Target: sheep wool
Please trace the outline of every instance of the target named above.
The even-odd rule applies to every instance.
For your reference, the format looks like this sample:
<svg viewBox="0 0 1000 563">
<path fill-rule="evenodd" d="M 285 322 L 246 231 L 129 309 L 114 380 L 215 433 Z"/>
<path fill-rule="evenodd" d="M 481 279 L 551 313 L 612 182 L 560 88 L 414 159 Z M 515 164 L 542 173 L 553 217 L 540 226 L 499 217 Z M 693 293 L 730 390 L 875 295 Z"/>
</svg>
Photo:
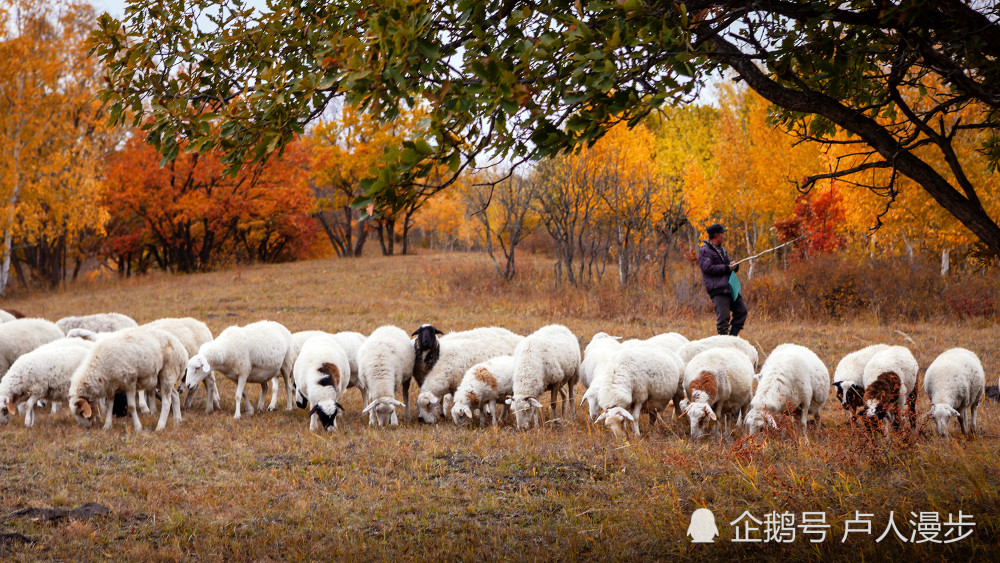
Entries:
<svg viewBox="0 0 1000 563">
<path fill-rule="evenodd" d="M 41 346 L 17 359 L 0 383 L 0 423 L 7 424 L 7 414 L 14 414 L 17 404 L 22 402 L 26 403 L 25 425 L 31 428 L 35 423 L 35 408 L 40 400 L 58 402 L 67 401 L 71 377 L 74 372 L 94 346 L 93 342 L 77 339 L 62 338 Z"/>
<path fill-rule="evenodd" d="M 369 424 L 381 426 L 398 425 L 398 418 L 395 411 L 396 406 L 404 406 L 404 418 L 409 418 L 409 388 L 414 368 L 415 350 L 406 332 L 396 326 L 383 326 L 372 332 L 358 350 L 358 362 L 359 378 L 368 394 L 369 402 L 361 414 L 369 414 Z M 406 403 L 396 399 L 394 394 L 401 389 Z"/>
<path fill-rule="evenodd" d="M 919 365 L 908 348 L 900 346 L 892 346 L 874 354 L 865 367 L 863 376 L 865 413 L 868 418 L 885 421 L 885 434 L 889 434 L 889 424 L 897 424 L 907 402 L 907 395 L 916 389 L 916 379 Z"/>
<path fill-rule="evenodd" d="M 822 405 L 826 400 L 831 386 L 828 368 L 816 354 L 805 347 L 793 344 L 783 344 L 774 349 L 762 367 L 757 391 L 751 401 L 749 410 L 744 418 L 744 423 L 749 433 L 760 432 L 766 424 L 776 429 L 774 415 L 790 410 L 798 414 L 805 436 L 808 415 L 812 414 L 818 424 Z"/>
<path fill-rule="evenodd" d="M 0 324 L 0 378 L 6 373 L 17 358 L 35 349 L 44 344 L 63 338 L 64 334 L 55 324 L 44 319 L 32 318 L 25 318 Z"/>
<path fill-rule="evenodd" d="M 212 332 L 205 323 L 195 318 L 187 317 L 183 318 L 164 318 L 147 323 L 143 326 L 164 330 L 174 335 L 181 342 L 190 358 L 195 356 L 203 345 L 213 340 Z M 203 381 L 206 391 L 205 413 L 210 413 L 215 409 L 221 410 L 220 403 L 220 398 L 214 374 L 208 374 Z M 194 396 L 194 389 L 187 392 L 182 408 L 189 408 Z"/>
<path fill-rule="evenodd" d="M 555 404 L 558 393 L 564 385 L 568 386 L 569 413 L 571 417 L 574 411 L 573 399 L 574 387 L 578 379 L 581 356 L 579 343 L 575 335 L 565 326 L 556 324 L 543 327 L 525 338 L 515 349 L 513 356 L 515 361 L 513 388 L 513 396 L 506 401 L 514 415 L 518 429 L 528 429 L 532 423 L 539 424 L 538 410 L 542 407 L 536 398 L 547 389 L 551 391 L 551 406 L 555 417 Z M 563 414 L 565 417 L 567 401 L 563 400 Z"/>
<path fill-rule="evenodd" d="M 302 346 L 296 359 L 293 371 L 296 390 L 296 405 L 303 408 L 311 405 L 310 416 L 310 431 L 317 431 L 321 425 L 327 432 L 335 429 L 337 416 L 343 409 L 338 400 L 346 389 L 350 378 L 350 364 L 347 354 L 333 335 L 319 335 L 308 339 Z"/>
<path fill-rule="evenodd" d="M 82 316 L 70 316 L 62 318 L 55 323 L 61 330 L 64 334 L 68 334 L 70 330 L 76 328 L 85 329 L 99 333 L 113 332 L 127 328 L 133 328 L 139 325 L 133 318 L 117 313 L 99 313 L 95 314 Z"/>
<path fill-rule="evenodd" d="M 603 411 L 594 422 L 603 422 L 618 437 L 624 436 L 622 425 L 629 422 L 635 435 L 640 435 L 639 417 L 642 410 L 648 411 L 652 423 L 658 411 L 663 409 L 672 401 L 678 402 L 683 395 L 679 393 L 680 367 L 675 356 L 655 345 L 646 344 L 641 346 L 624 346 L 613 355 L 604 369 L 608 370 L 605 382 L 597 397 L 599 408 Z"/>
<path fill-rule="evenodd" d="M 750 360 L 755 367 L 759 364 L 758 360 L 759 356 L 756 348 L 744 339 L 737 336 L 723 335 L 716 335 L 710 337 L 690 342 L 681 346 L 677 352 L 685 364 L 698 354 L 710 348 L 726 347 L 738 349 L 747 355 Z"/>
<path fill-rule="evenodd" d="M 727 429 L 730 419 L 740 422 L 752 398 L 753 366 L 745 353 L 734 348 L 712 348 L 699 353 L 688 362 L 684 369 L 683 388 L 688 399 L 682 412 L 687 415 L 690 423 L 691 437 L 697 439 L 706 433 L 719 416 L 725 417 Z"/>
<path fill-rule="evenodd" d="M 498 424 L 497 401 L 513 393 L 514 358 L 510 354 L 490 359 L 472 366 L 464 375 L 461 383 L 454 394 L 454 403 L 451 409 L 452 417 L 456 425 L 461 425 L 467 420 L 472 420 L 474 415 L 478 414 L 481 426 L 485 426 L 485 413 L 490 412 L 494 428 Z"/>
<path fill-rule="evenodd" d="M 931 403 L 930 409 L 923 418 L 934 417 L 939 436 L 949 438 L 948 427 L 952 417 L 958 418 L 963 435 L 976 435 L 978 428 L 977 412 L 980 402 L 985 398 L 985 373 L 979 357 L 972 351 L 962 348 L 953 348 L 940 354 L 927 369 L 924 378 L 924 389 Z"/>
</svg>

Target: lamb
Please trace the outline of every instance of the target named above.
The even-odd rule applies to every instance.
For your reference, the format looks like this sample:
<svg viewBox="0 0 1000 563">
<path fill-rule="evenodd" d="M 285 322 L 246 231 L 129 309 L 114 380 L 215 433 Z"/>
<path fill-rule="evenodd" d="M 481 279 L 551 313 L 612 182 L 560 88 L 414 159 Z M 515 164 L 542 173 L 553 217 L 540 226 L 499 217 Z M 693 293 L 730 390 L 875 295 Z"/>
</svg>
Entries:
<svg viewBox="0 0 1000 563">
<path fill-rule="evenodd" d="M 286 327 L 274 321 L 259 321 L 243 326 L 229 326 L 216 339 L 201 346 L 198 353 L 187 362 L 185 381 L 189 390 L 195 387 L 214 370 L 237 383 L 235 398 L 236 402 L 234 419 L 242 418 L 241 403 L 245 401 L 249 417 L 253 415 L 254 410 L 244 389 L 248 382 L 261 384 L 262 392 L 257 409 L 262 409 L 268 382 L 279 375 L 284 378 L 288 400 L 286 410 L 292 410 L 291 378 L 294 364 L 292 335 Z"/>
<path fill-rule="evenodd" d="M 838 364 L 835 371 L 833 384 L 837 389 L 837 396 L 843 407 L 856 414 L 863 405 L 864 387 L 863 380 L 865 367 L 875 354 L 889 348 L 886 344 L 875 344 L 844 356 Z"/>
<path fill-rule="evenodd" d="M 525 338 L 506 329 L 494 327 L 486 327 L 467 331 L 451 333 L 440 338 L 438 346 L 439 354 L 438 359 L 423 380 L 417 400 L 419 421 L 433 425 L 451 411 L 451 406 L 447 404 L 460 385 L 465 374 L 472 366 L 495 357 L 513 354 L 515 347 Z"/>
<path fill-rule="evenodd" d="M 584 351 L 580 369 L 580 381 L 586 390 L 581 401 L 581 407 L 586 401 L 588 404 L 589 416 L 592 421 L 599 415 L 600 411 L 597 401 L 597 394 L 604 383 L 598 383 L 595 378 L 597 373 L 607 373 L 599 367 L 608 361 L 621 347 L 620 337 L 614 337 L 603 332 L 599 332 L 594 335 Z"/>
<path fill-rule="evenodd" d="M 603 421 L 616 437 L 621 437 L 625 434 L 621 427 L 627 419 L 631 423 L 634 434 L 640 436 L 639 417 L 643 408 L 649 412 L 651 421 L 655 423 L 656 412 L 666 407 L 670 401 L 679 401 L 681 396 L 678 392 L 681 369 L 676 356 L 655 345 L 642 345 L 624 346 L 614 354 L 607 363 L 599 368 L 608 372 L 604 383 L 598 394 L 597 401 L 602 411 L 594 423 Z"/>
<path fill-rule="evenodd" d="M 70 409 L 81 425 L 89 427 L 95 418 L 94 404 L 102 398 L 111 398 L 116 393 L 124 390 L 135 430 L 140 431 L 142 426 L 136 411 L 136 390 L 160 390 L 162 404 L 157 431 L 164 429 L 172 405 L 176 425 L 181 423 L 179 396 L 176 389 L 187 363 L 187 354 L 181 342 L 174 336 L 166 331 L 147 327 L 137 327 L 118 331 L 99 340 L 72 375 L 68 393 Z M 104 430 L 111 429 L 113 416 L 106 416 Z"/>
<path fill-rule="evenodd" d="M 757 350 L 747 341 L 737 336 L 723 335 L 717 335 L 686 343 L 677 350 L 678 354 L 685 363 L 689 362 L 692 358 L 701 352 L 710 348 L 725 347 L 735 348 L 745 353 L 755 367 L 758 365 L 759 358 Z"/>
<path fill-rule="evenodd" d="M 728 421 L 736 416 L 736 423 L 740 424 L 752 397 L 752 387 L 754 376 L 754 370 L 749 358 L 741 351 L 731 348 L 712 348 L 699 353 L 684 368 L 683 388 L 686 393 L 687 401 L 683 406 L 683 414 L 687 415 L 690 421 L 691 437 L 697 439 L 704 435 L 713 421 L 717 421 L 717 416 L 726 416 L 728 431 Z"/>
<path fill-rule="evenodd" d="M 807 348 L 793 344 L 783 344 L 775 348 L 762 367 L 756 393 L 751 401 L 749 410 L 744 417 L 744 424 L 750 434 L 758 432 L 766 425 L 777 428 L 774 415 L 787 410 L 796 411 L 803 426 L 804 436 L 807 428 L 807 416 L 811 413 L 818 425 L 820 414 L 820 408 L 828 396 L 830 385 L 829 371 L 817 355 Z"/>
<path fill-rule="evenodd" d="M 67 400 L 71 377 L 73 373 L 93 347 L 93 343 L 85 340 L 62 338 L 41 346 L 17 359 L 0 384 L 0 423 L 7 424 L 7 417 L 4 412 L 11 414 L 15 412 L 17 403 L 26 402 L 25 425 L 29 427 L 33 426 L 36 420 L 34 408 L 41 399 L 55 403 Z"/>
<path fill-rule="evenodd" d="M 984 369 L 980 360 L 976 354 L 964 348 L 954 348 L 941 353 L 927 369 L 924 378 L 924 389 L 931 403 L 930 409 L 922 418 L 933 417 L 936 423 L 938 435 L 949 439 L 948 426 L 952 417 L 958 417 L 963 435 L 975 435 L 978 429 L 977 418 L 977 410 L 984 397 L 985 381 Z"/>
<path fill-rule="evenodd" d="M 86 329 L 97 333 L 113 332 L 127 328 L 133 328 L 138 326 L 137 322 L 128 316 L 117 313 L 101 313 L 83 316 L 70 316 L 62 318 L 55 323 L 61 330 L 64 334 L 68 334 L 71 329 L 77 328 Z"/>
<path fill-rule="evenodd" d="M 529 428 L 533 422 L 539 424 L 538 409 L 542 407 L 536 398 L 546 389 L 550 390 L 553 415 L 555 417 L 555 403 L 558 391 L 567 384 L 570 416 L 574 415 L 573 390 L 579 376 L 581 357 L 579 343 L 575 335 L 565 326 L 556 324 L 543 327 L 527 337 L 516 347 L 514 352 L 515 368 L 513 382 L 513 396 L 506 400 L 509 410 L 515 414 L 517 428 L 521 430 Z M 563 400 L 563 414 L 565 417 L 567 401 Z"/>
<path fill-rule="evenodd" d="M 18 357 L 31 351 L 42 345 L 64 337 L 64 333 L 54 324 L 44 319 L 31 318 L 29 319 L 20 319 L 0 324 L 0 377 L 7 373 L 10 367 Z"/>
<path fill-rule="evenodd" d="M 898 418 L 906 405 L 908 393 L 916 390 L 916 381 L 918 365 L 909 349 L 901 346 L 892 346 L 887 349 L 876 353 L 865 366 L 863 381 L 865 391 L 863 399 L 866 416 L 871 420 L 885 421 L 885 435 L 889 433 L 889 424 L 898 424 Z"/>
<path fill-rule="evenodd" d="M 293 370 L 296 387 L 296 404 L 301 408 L 312 405 L 310 412 L 310 431 L 316 431 L 321 423 L 326 432 L 332 431 L 336 426 L 336 418 L 343 409 L 338 400 L 346 389 L 350 378 L 350 363 L 347 354 L 334 336 L 325 334 L 311 337 L 302 346 L 296 359 Z"/>
<path fill-rule="evenodd" d="M 167 318 L 159 319 L 142 325 L 163 330 L 172 334 L 180 340 L 190 358 L 196 356 L 202 345 L 213 340 L 212 332 L 204 322 L 190 317 L 183 318 Z M 210 413 L 215 409 L 221 410 L 220 403 L 220 398 L 214 374 L 208 374 L 203 381 L 206 391 L 205 413 Z M 194 395 L 194 389 L 188 392 L 182 407 L 189 408 Z"/>
<path fill-rule="evenodd" d="M 497 426 L 498 420 L 496 401 L 513 393 L 514 359 L 512 355 L 503 355 L 474 365 L 465 373 L 459 386 L 455 393 L 451 414 L 456 425 L 461 425 L 464 421 L 463 416 L 471 421 L 475 413 L 479 414 L 481 428 L 485 423 L 485 416 L 488 410 L 492 418 L 493 427 Z"/>
<path fill-rule="evenodd" d="M 360 381 L 368 393 L 369 402 L 362 412 L 369 414 L 369 424 L 381 426 L 398 425 L 398 418 L 394 408 L 400 406 L 404 407 L 404 417 L 409 418 L 409 389 L 414 367 L 415 349 L 405 331 L 395 326 L 383 326 L 373 331 L 358 352 L 358 368 Z M 406 402 L 401 402 L 395 398 L 395 393 L 401 389 Z"/>
<path fill-rule="evenodd" d="M 312 337 L 325 335 L 332 336 L 347 355 L 350 365 L 350 375 L 347 388 L 357 388 L 361 392 L 363 404 L 367 404 L 367 392 L 361 384 L 358 373 L 357 358 L 358 351 L 367 338 L 362 333 L 345 331 L 332 334 L 322 331 L 302 331 L 293 334 L 293 342 L 296 359 L 303 345 Z"/>
</svg>

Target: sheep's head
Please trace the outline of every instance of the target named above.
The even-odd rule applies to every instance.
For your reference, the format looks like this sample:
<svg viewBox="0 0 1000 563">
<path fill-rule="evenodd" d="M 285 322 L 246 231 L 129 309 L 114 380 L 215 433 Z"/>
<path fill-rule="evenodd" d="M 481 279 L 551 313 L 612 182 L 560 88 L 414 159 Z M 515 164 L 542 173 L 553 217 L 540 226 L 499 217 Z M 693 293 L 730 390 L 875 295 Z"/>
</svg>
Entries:
<svg viewBox="0 0 1000 563">
<path fill-rule="evenodd" d="M 202 354 L 197 354 L 188 361 L 185 376 L 185 383 L 189 389 L 193 389 L 205 379 L 213 371 L 207 359 Z"/>
<path fill-rule="evenodd" d="M 444 410 L 443 401 L 429 391 L 425 391 L 418 394 L 417 400 L 419 421 L 430 424 L 436 424 L 440 418 L 444 417 Z"/>
<path fill-rule="evenodd" d="M 75 396 L 70 398 L 69 403 L 70 410 L 74 415 L 81 426 L 89 428 L 96 422 L 97 414 L 90 399 L 82 396 Z"/>
<path fill-rule="evenodd" d="M 600 409 L 596 395 L 596 387 L 592 387 L 585 392 L 581 401 L 580 405 L 583 406 L 584 402 L 588 402 L 588 411 L 590 420 L 594 421 L 600 413 Z"/>
<path fill-rule="evenodd" d="M 471 422 L 474 414 L 470 405 L 466 403 L 456 402 L 450 411 L 455 424 L 461 426 Z"/>
<path fill-rule="evenodd" d="M 515 396 L 506 400 L 509 410 L 514 414 L 516 425 L 519 430 L 528 430 L 533 422 L 538 423 L 538 409 L 542 408 L 541 404 L 535 397 Z"/>
<path fill-rule="evenodd" d="M 865 415 L 868 419 L 876 419 L 880 421 L 888 417 L 892 420 L 891 414 L 887 412 L 880 400 L 876 399 L 866 399 L 864 406 L 863 404 Z"/>
<path fill-rule="evenodd" d="M 424 324 L 410 335 L 415 337 L 414 345 L 417 352 L 430 350 L 438 346 L 437 336 L 445 334 L 435 327 L 429 324 Z"/>
<path fill-rule="evenodd" d="M 948 427 L 952 417 L 959 417 L 960 413 L 950 405 L 936 403 L 931 405 L 930 411 L 927 414 L 935 419 L 938 435 L 945 438 L 949 438 Z"/>
<path fill-rule="evenodd" d="M 844 381 L 838 381 L 833 383 L 837 390 L 837 396 L 843 407 L 843 408 L 854 411 L 859 407 L 863 406 L 864 387 L 855 383 Z"/>
<path fill-rule="evenodd" d="M 744 424 L 749 434 L 760 432 L 767 426 L 777 429 L 777 425 L 773 415 L 765 409 L 759 408 L 751 408 L 744 418 Z"/>
<path fill-rule="evenodd" d="M 314 406 L 310 411 L 310 415 L 316 415 L 326 431 L 331 432 L 336 428 L 336 421 L 338 414 L 344 410 L 342 406 L 337 401 L 322 401 Z"/>
<path fill-rule="evenodd" d="M 634 418 L 629 411 L 621 407 L 613 407 L 600 414 L 595 421 L 595 424 L 604 421 L 606 427 L 610 429 L 616 438 L 620 439 L 625 437 L 625 433 L 621 425 L 627 420 L 634 423 Z"/>
<path fill-rule="evenodd" d="M 380 426 L 398 425 L 398 418 L 395 411 L 396 406 L 405 407 L 405 404 L 392 397 L 380 397 L 369 403 L 362 412 L 362 414 L 368 413 L 370 417 L 370 423 L 373 421 Z"/>
<path fill-rule="evenodd" d="M 697 439 L 708 433 L 712 429 L 713 423 L 717 421 L 717 417 L 710 405 L 699 402 L 697 403 L 688 403 L 682 412 L 688 416 L 690 423 L 691 437 Z"/>
<path fill-rule="evenodd" d="M 18 397 L 14 395 L 9 397 L 0 397 L 0 424 L 6 425 L 11 417 L 15 416 L 17 412 L 17 407 Z"/>
</svg>

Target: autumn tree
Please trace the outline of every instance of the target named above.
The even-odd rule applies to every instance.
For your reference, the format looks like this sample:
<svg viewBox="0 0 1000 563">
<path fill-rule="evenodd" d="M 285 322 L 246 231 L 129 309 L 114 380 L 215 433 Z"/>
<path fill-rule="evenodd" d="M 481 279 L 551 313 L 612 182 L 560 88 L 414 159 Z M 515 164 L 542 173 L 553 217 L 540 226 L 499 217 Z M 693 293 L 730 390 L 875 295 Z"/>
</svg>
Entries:
<svg viewBox="0 0 1000 563">
<path fill-rule="evenodd" d="M 4 0 L 0 5 L 0 56 L 4 61 L 0 71 L 0 144 L 4 149 L 0 155 L 0 196 L 2 200 L 3 258 L 0 267 L 0 296 L 6 294 L 16 241 L 23 250 L 22 257 L 53 286 L 61 282 L 67 270 L 68 251 L 82 234 L 88 231 L 101 232 L 107 216 L 96 203 L 98 190 L 99 159 L 117 140 L 115 133 L 107 128 L 102 104 L 95 99 L 99 74 L 95 62 L 88 58 L 84 43 L 94 16 L 89 5 L 75 3 L 51 4 L 29 0 Z"/>
<path fill-rule="evenodd" d="M 419 96 L 431 101 L 429 154 L 433 160 L 462 164 L 487 148 L 513 161 L 549 156 L 590 144 L 620 121 L 635 125 L 666 101 L 690 101 L 705 81 L 720 71 L 730 71 L 778 109 L 778 117 L 790 128 L 802 123 L 804 137 L 831 142 L 840 131 L 854 136 L 871 157 L 859 168 L 820 172 L 837 176 L 877 168 L 909 177 L 996 253 L 1000 253 L 1000 225 L 982 205 L 982 187 L 974 184 L 954 152 L 954 132 L 975 128 L 986 133 L 982 157 L 994 167 L 1000 159 L 1000 24 L 995 3 L 848 1 L 749 2 L 730 0 L 563 2 L 345 2 L 275 0 L 258 12 L 241 1 L 177 0 L 153 3 L 132 0 L 122 22 L 105 15 L 92 44 L 110 74 L 107 97 L 117 118 L 124 119 L 127 107 L 143 108 L 135 123 L 151 116 L 150 139 L 165 155 L 175 154 L 176 138 L 184 136 L 222 148 L 233 167 L 281 148 L 338 95 L 388 121 Z M 922 108 L 906 103 L 905 92 L 921 89 L 921 79 L 933 75 L 947 89 Z M 952 180 L 930 165 L 916 149 L 933 146 L 946 160 Z M 953 116 L 974 103 L 982 110 L 960 123 Z M 429 163 L 405 170 L 415 178 L 431 168 Z M 380 180 L 369 185 L 374 194 L 387 186 Z"/>
<path fill-rule="evenodd" d="M 222 175 L 223 166 L 216 152 L 183 152 L 160 168 L 161 159 L 137 131 L 124 147 L 110 159 L 102 202 L 111 214 L 105 253 L 117 261 L 121 272 L 143 271 L 153 265 L 165 270 L 184 272 L 207 270 L 226 260 L 271 262 L 291 257 L 308 244 L 314 230 L 311 219 L 313 201 L 306 184 L 308 156 L 301 145 L 290 145 L 282 158 L 248 168 L 233 177 Z"/>
<path fill-rule="evenodd" d="M 505 280 L 512 280 L 516 273 L 516 247 L 539 226 L 538 209 L 538 198 L 542 188 L 541 175 L 536 171 L 531 171 L 525 176 L 518 174 L 503 174 L 501 178 L 484 177 L 467 179 L 461 189 L 466 199 L 469 212 L 482 229 L 483 246 L 496 267 L 497 273 Z M 502 267 L 496 256 L 494 244 L 499 245 L 504 263 Z"/>
</svg>

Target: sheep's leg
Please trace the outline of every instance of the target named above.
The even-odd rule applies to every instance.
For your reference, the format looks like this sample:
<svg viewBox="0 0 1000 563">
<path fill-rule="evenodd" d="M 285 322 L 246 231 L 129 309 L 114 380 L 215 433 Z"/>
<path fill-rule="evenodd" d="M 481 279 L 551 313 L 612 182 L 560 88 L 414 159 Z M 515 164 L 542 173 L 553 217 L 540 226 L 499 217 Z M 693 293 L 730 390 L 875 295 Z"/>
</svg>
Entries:
<svg viewBox="0 0 1000 563">
<path fill-rule="evenodd" d="M 58 413 L 60 406 L 60 402 L 53 402 L 51 406 L 51 414 L 54 415 Z"/>
<path fill-rule="evenodd" d="M 241 410 L 241 404 L 244 398 L 244 392 L 248 376 L 247 374 L 239 377 L 235 394 L 235 402 L 236 402 L 234 418 L 239 419 L 242 417 Z M 253 412 L 252 406 L 249 404 L 249 400 L 247 400 L 247 406 L 248 416 L 252 416 Z M 267 391 L 265 386 L 262 395 Z"/>
<path fill-rule="evenodd" d="M 314 413 L 310 417 L 309 430 L 313 432 L 317 431 L 319 427 L 319 422 L 318 415 Z"/>
<path fill-rule="evenodd" d="M 190 408 L 193 403 L 194 397 L 199 387 L 196 387 L 191 389 L 187 390 L 183 404 L 183 407 L 185 410 Z M 203 384 L 204 382 L 207 390 L 207 382 L 203 380 Z M 207 402 L 210 397 L 205 399 Z"/>
<path fill-rule="evenodd" d="M 292 378 L 286 373 L 283 373 L 284 380 L 285 384 L 286 394 L 286 411 L 289 411 L 293 410 L 293 394 L 294 396 L 293 382 Z"/>
<path fill-rule="evenodd" d="M 164 389 L 161 389 L 161 394 L 159 418 L 155 431 L 161 431 L 165 428 L 170 412 L 172 401 L 172 395 L 169 389 L 164 393 Z"/>
<path fill-rule="evenodd" d="M 498 407 L 495 400 L 491 400 L 490 403 L 491 411 L 492 425 L 495 429 L 498 424 L 498 415 L 497 411 Z"/>
<path fill-rule="evenodd" d="M 639 422 L 641 414 L 642 404 L 638 403 L 633 407 L 632 413 L 633 417 L 632 424 L 634 432 L 637 437 L 641 435 L 639 426 Z"/>
<path fill-rule="evenodd" d="M 145 391 L 139 391 L 138 402 L 138 408 L 142 414 L 150 414 L 150 410 L 145 393 Z"/>
<path fill-rule="evenodd" d="M 275 411 L 277 407 L 277 401 L 279 385 L 277 380 L 278 378 L 276 375 L 271 381 L 273 384 L 271 399 L 270 403 L 267 409 L 269 411 Z M 261 407 L 257 410 L 263 410 Z"/>
<path fill-rule="evenodd" d="M 578 375 L 568 382 L 568 395 L 569 415 L 571 420 L 575 419 L 575 408 L 576 404 L 575 399 L 575 387 L 578 380 Z"/>
<path fill-rule="evenodd" d="M 221 397 L 216 379 L 214 374 L 209 374 L 205 381 L 206 381 L 206 389 L 211 391 L 212 399 L 212 410 L 221 410 Z M 211 412 L 208 406 L 206 406 L 206 411 Z"/>
<path fill-rule="evenodd" d="M 136 391 L 134 387 L 126 390 L 126 396 L 128 411 L 132 418 L 135 431 L 139 433 L 142 429 L 142 425 L 136 408 Z"/>
<path fill-rule="evenodd" d="M 977 415 L 978 405 L 972 405 L 969 410 L 970 410 L 970 429 L 973 436 L 977 435 L 978 429 L 978 424 Z"/>
<path fill-rule="evenodd" d="M 114 393 L 112 393 L 106 398 L 105 411 L 105 423 L 103 427 L 104 430 L 110 430 L 114 416 L 112 412 L 114 397 Z"/>
<path fill-rule="evenodd" d="M 35 422 L 35 407 L 40 397 L 32 395 L 28 397 L 25 415 L 25 427 L 32 427 Z"/>
<path fill-rule="evenodd" d="M 182 421 L 180 404 L 179 393 L 176 389 L 171 389 L 171 404 L 173 411 L 174 415 L 175 425 L 179 425 Z"/>
<path fill-rule="evenodd" d="M 968 429 L 969 423 L 967 416 L 967 409 L 964 408 L 959 411 L 958 419 L 960 423 L 961 430 L 964 436 L 968 436 Z"/>
<path fill-rule="evenodd" d="M 550 396 L 550 406 L 553 420 L 559 417 L 556 410 L 557 400 L 559 396 L 559 387 L 552 386 Z M 565 403 L 562 404 L 565 406 Z"/>
<path fill-rule="evenodd" d="M 257 404 L 256 410 L 263 412 L 265 407 L 266 401 L 266 396 L 269 389 L 271 385 L 271 380 L 260 383 L 261 387 L 261 394 Z"/>
</svg>

